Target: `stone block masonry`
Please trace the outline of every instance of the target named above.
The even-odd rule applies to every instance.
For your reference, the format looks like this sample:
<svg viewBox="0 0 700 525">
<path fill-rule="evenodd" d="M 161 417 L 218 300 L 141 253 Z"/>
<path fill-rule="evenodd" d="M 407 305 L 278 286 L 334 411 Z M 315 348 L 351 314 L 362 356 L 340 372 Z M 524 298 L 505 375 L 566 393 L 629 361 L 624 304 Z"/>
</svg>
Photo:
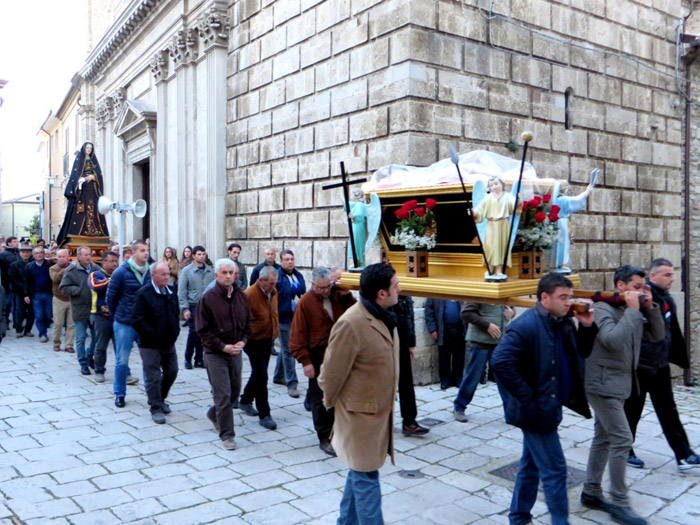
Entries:
<svg viewBox="0 0 700 525">
<path fill-rule="evenodd" d="M 481 148 L 513 156 L 503 145 L 528 128 L 536 133 L 528 156 L 540 175 L 568 179 L 572 195 L 584 190 L 589 171 L 597 166 L 603 173 L 585 211 L 574 217 L 572 263 L 587 283 L 606 283 L 606 277 L 620 262 L 647 266 L 650 257 L 662 252 L 676 255 L 673 262 L 679 268 L 682 239 L 682 180 L 683 108 L 672 77 L 677 16 L 688 14 L 691 2 L 658 2 L 623 0 L 606 7 L 605 2 L 494 1 L 492 16 L 485 16 L 484 3 L 476 0 L 241 0 L 232 2 L 232 35 L 229 50 L 229 107 L 238 108 L 227 115 L 228 174 L 238 182 L 229 185 L 227 234 L 244 245 L 243 261 L 257 263 L 268 244 L 283 248 L 305 243 L 304 270 L 319 264 L 342 265 L 348 239 L 338 192 L 331 197 L 318 187 L 338 178 L 341 159 L 351 175 L 367 175 L 387 163 L 428 165 L 445 156 L 449 143 L 464 151 Z"/>
</svg>

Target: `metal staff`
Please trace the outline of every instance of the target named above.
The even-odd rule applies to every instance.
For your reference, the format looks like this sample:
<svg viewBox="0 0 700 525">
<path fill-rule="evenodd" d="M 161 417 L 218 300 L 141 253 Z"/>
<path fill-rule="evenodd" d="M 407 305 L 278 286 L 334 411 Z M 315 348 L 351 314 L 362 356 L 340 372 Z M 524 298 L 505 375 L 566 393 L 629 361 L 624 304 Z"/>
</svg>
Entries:
<svg viewBox="0 0 700 525">
<path fill-rule="evenodd" d="M 457 170 L 460 181 L 465 199 L 465 203 L 469 203 L 469 199 L 468 195 L 459 166 L 459 156 L 457 152 L 451 144 L 450 147 L 450 155 L 452 163 L 454 164 Z M 476 222 L 474 221 L 476 231 L 479 242 L 480 249 L 486 265 L 488 273 L 491 274 L 490 267 L 484 251 L 482 242 Z M 467 212 L 473 221 L 472 208 L 468 208 Z"/>
<path fill-rule="evenodd" d="M 507 262 L 510 251 L 511 240 L 512 232 L 516 216 L 524 168 L 528 146 L 529 142 L 534 138 L 532 132 L 526 131 L 521 134 L 521 138 L 524 142 L 522 159 L 516 193 L 516 197 L 514 209 L 511 219 L 509 234 L 507 238 L 507 245 L 503 264 L 504 274 L 507 267 Z"/>
</svg>

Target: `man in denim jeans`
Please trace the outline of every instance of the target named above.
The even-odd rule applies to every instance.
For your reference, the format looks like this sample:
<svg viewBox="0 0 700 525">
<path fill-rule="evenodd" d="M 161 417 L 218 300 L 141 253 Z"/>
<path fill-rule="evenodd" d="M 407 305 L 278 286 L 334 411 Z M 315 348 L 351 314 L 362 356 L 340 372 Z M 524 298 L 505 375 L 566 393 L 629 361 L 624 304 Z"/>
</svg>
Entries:
<svg viewBox="0 0 700 525">
<path fill-rule="evenodd" d="M 465 376 L 460 383 L 458 393 L 454 401 L 454 414 L 456 421 L 467 423 L 468 419 L 465 413 L 466 408 L 472 400 L 478 384 L 484 374 L 485 366 L 491 353 L 498 343 L 507 324 L 515 315 L 514 310 L 507 306 L 468 302 L 464 302 L 461 308 L 461 318 L 468 326 L 466 339 L 469 347 L 469 362 Z"/>
<path fill-rule="evenodd" d="M 295 267 L 294 253 L 287 249 L 280 253 L 281 267 L 278 272 L 279 276 L 277 282 L 279 321 L 279 334 L 280 349 L 276 362 L 273 379 L 274 384 L 287 385 L 289 397 L 298 398 L 299 394 L 297 389 L 298 379 L 295 368 L 296 362 L 289 349 L 289 341 L 293 316 L 297 301 L 306 293 L 305 279 Z"/>
<path fill-rule="evenodd" d="M 25 302 L 29 299 L 34 311 L 35 321 L 39 332 L 40 342 L 44 343 L 48 341 L 48 330 L 53 316 L 52 309 L 52 281 L 49 272 L 50 261 L 46 260 L 43 247 L 38 247 L 33 250 L 34 260 L 28 264 L 26 268 L 25 291 Z"/>
<path fill-rule="evenodd" d="M 115 406 L 121 408 L 125 406 L 126 385 L 138 383 L 138 379 L 134 378 L 128 382 L 128 362 L 137 334 L 132 325 L 132 313 L 134 298 L 138 290 L 144 285 L 150 284 L 151 280 L 148 262 L 149 255 L 147 243 L 141 241 L 135 241 L 132 245 L 133 255 L 113 272 L 108 286 L 106 299 L 108 308 L 114 319 L 113 329 L 116 346 L 116 359 L 114 383 Z"/>
<path fill-rule="evenodd" d="M 574 313 L 579 322 L 578 329 L 568 316 L 574 284 L 561 274 L 551 273 L 539 280 L 537 294 L 537 303 L 511 323 L 492 355 L 491 364 L 503 402 L 506 422 L 521 429 L 523 436 L 523 451 L 515 484 L 510 508 L 509 521 L 511 525 L 527 525 L 533 522 L 531 511 L 536 501 L 540 479 L 553 525 L 568 525 L 568 502 L 566 484 L 566 462 L 557 430 L 562 418 L 562 405 L 566 406 L 587 418 L 591 417 L 583 386 L 583 380 L 578 367 L 579 357 L 589 357 L 597 332 L 592 309 L 584 314 Z"/>
<path fill-rule="evenodd" d="M 94 364 L 90 349 L 85 346 L 89 324 L 90 312 L 92 301 L 92 294 L 87 282 L 90 274 L 100 268 L 91 261 L 91 248 L 84 246 L 77 249 L 77 260 L 66 269 L 60 285 L 60 291 L 71 297 L 71 311 L 74 323 L 75 343 L 79 364 L 83 375 L 90 375 L 90 365 Z"/>
</svg>

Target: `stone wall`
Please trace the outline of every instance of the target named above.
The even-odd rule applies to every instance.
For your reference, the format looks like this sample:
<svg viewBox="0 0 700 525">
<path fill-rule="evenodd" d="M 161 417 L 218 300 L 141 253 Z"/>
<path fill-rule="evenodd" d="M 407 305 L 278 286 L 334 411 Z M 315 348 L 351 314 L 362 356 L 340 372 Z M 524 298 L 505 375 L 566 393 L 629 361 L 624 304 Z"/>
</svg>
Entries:
<svg viewBox="0 0 700 525">
<path fill-rule="evenodd" d="M 646 266 L 653 257 L 666 256 L 680 266 L 682 238 L 682 104 L 674 83 L 675 25 L 689 10 L 689 1 L 633 0 L 494 0 L 492 13 L 477 9 L 492 2 L 472 0 L 241 0 L 232 2 L 233 18 L 229 59 L 227 130 L 227 238 L 243 244 L 243 259 L 248 265 L 260 261 L 266 245 L 294 249 L 299 267 L 342 263 L 346 248 L 347 229 L 339 193 L 322 191 L 321 186 L 338 177 L 341 159 L 350 173 L 363 175 L 389 163 L 427 165 L 447 156 L 450 143 L 463 152 L 480 148 L 511 156 L 504 144 L 529 128 L 535 135 L 529 158 L 541 175 L 570 180 L 574 194 L 584 189 L 591 168 L 601 168 L 600 184 L 590 197 L 587 212 L 574 216 L 572 265 L 579 270 L 584 288 L 611 288 L 612 271 L 623 262 Z"/>
</svg>

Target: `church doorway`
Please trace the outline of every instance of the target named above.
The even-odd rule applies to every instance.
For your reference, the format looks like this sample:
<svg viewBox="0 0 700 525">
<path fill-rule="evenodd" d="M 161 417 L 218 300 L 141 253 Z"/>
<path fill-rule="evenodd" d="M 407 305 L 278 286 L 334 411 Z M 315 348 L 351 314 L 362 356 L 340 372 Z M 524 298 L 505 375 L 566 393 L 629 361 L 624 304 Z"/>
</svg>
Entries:
<svg viewBox="0 0 700 525">
<path fill-rule="evenodd" d="M 133 192 L 134 200 L 139 199 L 143 199 L 147 204 L 147 211 L 146 216 L 142 219 L 134 218 L 134 225 L 133 229 L 134 235 L 134 239 L 140 239 L 144 240 L 150 237 L 150 213 L 151 209 L 150 196 L 150 158 L 148 157 L 137 163 L 133 164 Z"/>
</svg>

